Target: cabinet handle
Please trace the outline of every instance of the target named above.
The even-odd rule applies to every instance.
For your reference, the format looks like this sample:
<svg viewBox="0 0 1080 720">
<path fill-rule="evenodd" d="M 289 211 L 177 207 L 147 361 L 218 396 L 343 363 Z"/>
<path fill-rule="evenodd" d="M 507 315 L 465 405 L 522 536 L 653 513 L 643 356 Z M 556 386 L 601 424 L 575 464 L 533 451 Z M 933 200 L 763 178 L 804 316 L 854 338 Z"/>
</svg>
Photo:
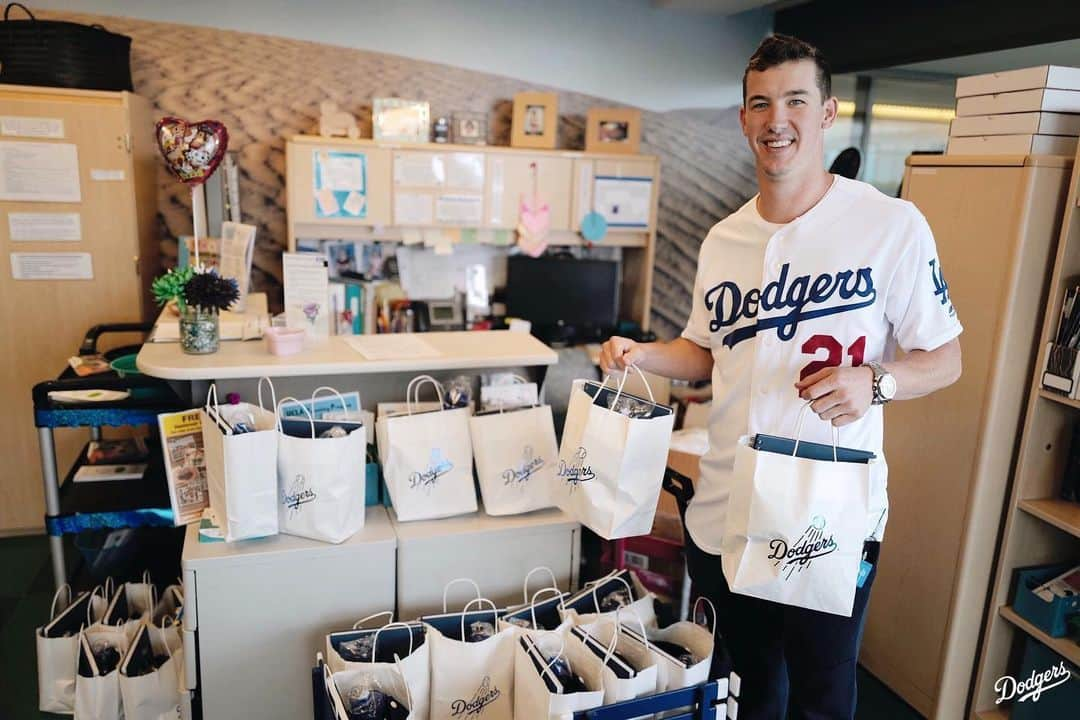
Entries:
<svg viewBox="0 0 1080 720">
<path fill-rule="evenodd" d="M 136 275 L 140 275 L 139 256 L 136 254 L 133 258 L 134 267 Z"/>
</svg>

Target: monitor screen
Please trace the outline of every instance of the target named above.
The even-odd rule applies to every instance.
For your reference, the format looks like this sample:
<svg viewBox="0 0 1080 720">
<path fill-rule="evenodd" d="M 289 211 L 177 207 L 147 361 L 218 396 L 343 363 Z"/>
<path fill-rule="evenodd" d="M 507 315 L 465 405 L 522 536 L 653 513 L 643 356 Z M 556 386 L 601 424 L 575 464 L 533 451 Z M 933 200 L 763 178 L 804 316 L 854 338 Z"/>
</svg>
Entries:
<svg viewBox="0 0 1080 720">
<path fill-rule="evenodd" d="M 532 258 L 518 254 L 508 258 L 506 300 L 508 316 L 529 320 L 533 325 L 543 327 L 563 324 L 578 328 L 614 328 L 618 320 L 619 293 L 618 263 L 614 261 L 557 257 Z"/>
</svg>

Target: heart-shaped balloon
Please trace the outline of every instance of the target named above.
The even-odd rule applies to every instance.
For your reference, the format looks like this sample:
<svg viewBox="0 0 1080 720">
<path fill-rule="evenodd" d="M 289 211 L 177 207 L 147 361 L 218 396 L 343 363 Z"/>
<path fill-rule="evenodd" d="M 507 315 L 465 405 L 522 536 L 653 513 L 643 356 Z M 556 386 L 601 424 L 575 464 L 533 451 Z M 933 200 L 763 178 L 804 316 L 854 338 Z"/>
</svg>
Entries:
<svg viewBox="0 0 1080 720">
<path fill-rule="evenodd" d="M 169 169 L 181 182 L 192 185 L 202 184 L 213 174 L 224 156 L 228 142 L 228 134 L 225 126 L 220 122 L 209 120 L 190 123 L 176 117 L 164 117 L 156 123 L 156 136 L 159 147 Z"/>
<path fill-rule="evenodd" d="M 539 240 L 545 237 L 550 227 L 550 207 L 547 203 L 535 198 L 531 202 L 521 198 L 519 222 L 528 234 Z"/>
</svg>

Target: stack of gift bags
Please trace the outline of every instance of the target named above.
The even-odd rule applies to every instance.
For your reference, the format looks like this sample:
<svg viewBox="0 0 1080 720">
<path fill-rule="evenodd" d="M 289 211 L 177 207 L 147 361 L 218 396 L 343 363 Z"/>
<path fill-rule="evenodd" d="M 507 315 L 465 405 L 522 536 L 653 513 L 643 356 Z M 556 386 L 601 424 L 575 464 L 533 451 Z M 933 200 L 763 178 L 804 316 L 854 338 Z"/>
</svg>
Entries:
<svg viewBox="0 0 1080 720">
<path fill-rule="evenodd" d="M 484 597 L 472 579 L 455 579 L 444 589 L 443 612 L 397 623 L 389 611 L 361 619 L 349 630 L 331 633 L 316 661 L 322 665 L 327 715 L 337 720 L 365 720 L 377 718 L 409 718 L 413 720 L 455 720 L 465 717 L 482 717 L 489 720 L 568 718 L 575 712 L 707 682 L 715 648 L 715 611 L 704 598 L 695 605 L 695 620 L 658 627 L 653 597 L 630 570 L 615 571 L 572 594 L 561 591 L 549 569 L 537 568 L 551 574 L 551 583 L 530 595 L 527 575 L 521 604 L 503 609 Z M 448 592 L 456 584 L 471 586 L 474 596 L 459 610 L 448 609 Z"/>
<path fill-rule="evenodd" d="M 115 586 L 111 580 L 93 590 L 73 595 L 69 586 L 62 586 L 54 595 L 49 622 L 36 630 L 39 700 L 40 711 L 73 715 L 80 720 L 156 720 L 190 715 L 184 666 L 182 640 L 183 593 L 180 584 L 168 585 L 161 594 L 145 573 L 141 582 L 128 582 Z"/>
</svg>

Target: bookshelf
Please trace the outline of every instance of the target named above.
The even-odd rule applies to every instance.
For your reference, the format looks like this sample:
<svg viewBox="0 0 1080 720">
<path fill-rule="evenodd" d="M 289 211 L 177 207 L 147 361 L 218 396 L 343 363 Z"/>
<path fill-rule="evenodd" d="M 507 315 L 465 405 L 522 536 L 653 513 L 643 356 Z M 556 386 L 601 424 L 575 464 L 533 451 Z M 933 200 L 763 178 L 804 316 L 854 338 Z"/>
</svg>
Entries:
<svg viewBox="0 0 1080 720">
<path fill-rule="evenodd" d="M 1080 271 L 1080 151 L 1073 163 L 1039 346 L 1039 357 L 1035 366 L 1004 528 L 996 559 L 996 575 L 990 589 L 990 597 L 971 705 L 971 718 L 1008 718 L 1008 709 L 996 707 L 994 684 L 1000 676 L 1018 672 L 1020 649 L 1027 637 L 1033 638 L 1073 663 L 1080 663 L 1080 645 L 1066 638 L 1051 638 L 1011 610 L 1015 570 L 1020 567 L 1080 560 L 1080 505 L 1058 499 L 1074 424 L 1080 421 L 1080 403 L 1041 388 L 1043 356 L 1056 329 L 1067 285 Z"/>
</svg>

